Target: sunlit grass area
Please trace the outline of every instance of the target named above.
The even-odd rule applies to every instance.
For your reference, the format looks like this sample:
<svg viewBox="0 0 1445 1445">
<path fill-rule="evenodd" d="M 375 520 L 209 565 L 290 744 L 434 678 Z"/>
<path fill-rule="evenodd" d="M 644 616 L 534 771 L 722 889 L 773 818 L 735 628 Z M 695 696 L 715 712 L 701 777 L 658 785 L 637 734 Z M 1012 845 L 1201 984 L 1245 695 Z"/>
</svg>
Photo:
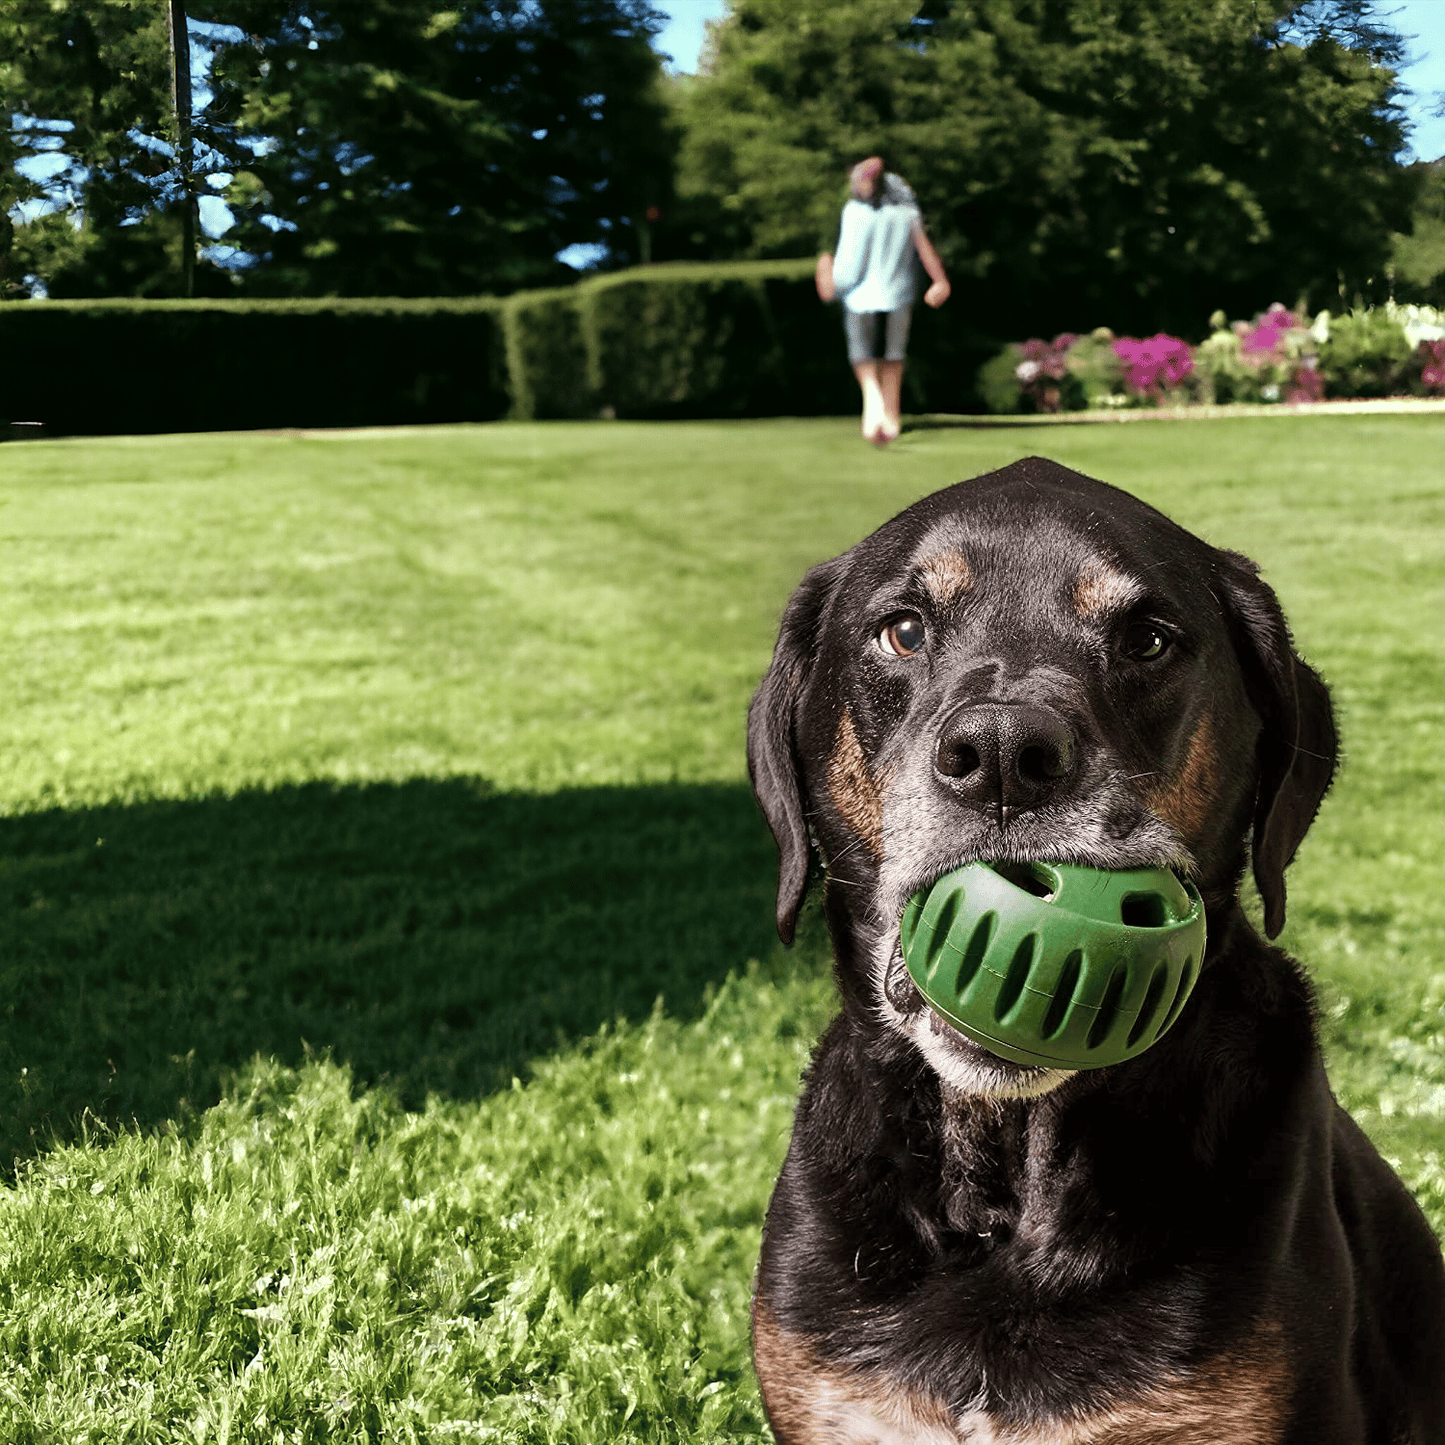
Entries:
<svg viewBox="0 0 1445 1445">
<path fill-rule="evenodd" d="M 749 1440 L 766 1438 L 747 1356 L 746 1305 L 761 1213 L 786 1141 L 799 1070 L 831 1007 L 825 948 L 814 918 L 790 954 L 771 937 L 772 844 L 745 787 L 742 722 L 788 592 L 801 575 L 925 492 L 1035 451 L 1132 489 L 1211 541 L 1250 553 L 1282 596 L 1301 647 L 1335 687 L 1346 766 L 1291 874 L 1288 943 L 1319 979 L 1336 1086 L 1445 1231 L 1445 908 L 1438 882 L 1445 841 L 1442 417 L 1270 418 L 1109 426 L 925 427 L 881 455 L 859 443 L 852 422 L 518 425 L 331 435 L 229 435 L 47 442 L 0 447 L 7 705 L 0 717 L 0 1143 L 13 1177 L 0 1193 L 0 1439 L 19 1441 Z"/>
</svg>

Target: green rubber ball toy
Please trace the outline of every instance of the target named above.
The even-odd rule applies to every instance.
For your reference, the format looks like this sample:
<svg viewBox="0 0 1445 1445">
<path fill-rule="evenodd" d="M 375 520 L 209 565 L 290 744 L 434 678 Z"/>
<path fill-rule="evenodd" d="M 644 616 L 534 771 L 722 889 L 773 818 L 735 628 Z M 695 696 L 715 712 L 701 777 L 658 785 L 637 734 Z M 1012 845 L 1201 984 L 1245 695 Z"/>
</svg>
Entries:
<svg viewBox="0 0 1445 1445">
<path fill-rule="evenodd" d="M 1198 891 L 1166 869 L 1106 870 L 1047 862 L 1021 864 L 973 863 L 948 873 L 909 900 L 901 921 L 902 951 L 910 975 L 931 1008 L 964 1035 L 1001 1058 L 1021 1064 L 1071 1070 L 1104 1067 L 1135 1057 L 1159 1040 L 1179 1016 L 1199 976 L 1205 945 L 1204 909 Z"/>
</svg>

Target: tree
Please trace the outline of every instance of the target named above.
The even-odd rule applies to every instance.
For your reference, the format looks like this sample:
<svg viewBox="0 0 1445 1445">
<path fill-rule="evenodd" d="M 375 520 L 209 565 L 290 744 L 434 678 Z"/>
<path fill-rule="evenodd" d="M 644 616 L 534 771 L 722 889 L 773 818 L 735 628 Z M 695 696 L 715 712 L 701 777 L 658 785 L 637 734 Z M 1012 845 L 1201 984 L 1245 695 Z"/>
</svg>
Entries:
<svg viewBox="0 0 1445 1445">
<path fill-rule="evenodd" d="M 572 243 L 601 243 L 621 262 L 638 258 L 650 209 L 669 193 L 673 149 L 651 37 L 661 20 L 644 0 L 511 0 L 447 5 L 429 0 L 191 0 L 191 43 L 206 36 L 214 57 L 188 116 L 172 109 L 167 17 L 171 5 L 118 0 L 0 0 L 0 27 L 10 58 L 0 63 L 0 97 L 21 120 L 0 142 L 18 156 L 44 149 L 69 161 L 60 208 L 16 227 L 9 276 L 40 275 L 53 295 L 183 295 L 195 188 L 217 186 L 238 221 L 224 239 L 244 265 L 232 275 L 208 263 L 196 267 L 197 292 L 315 295 L 446 294 L 498 291 L 572 277 L 553 257 Z M 46 187 L 17 176 L 5 198 L 5 211 L 46 198 Z"/>
<path fill-rule="evenodd" d="M 11 287 L 26 275 L 39 275 L 54 296 L 179 294 L 183 284 L 183 198 L 176 173 L 166 6 L 75 0 L 0 0 L 0 34 L 5 35 L 5 61 L 0 64 L 0 102 L 14 119 L 1 144 L 8 152 L 0 201 L 7 214 L 20 206 L 23 222 L 15 227 L 7 262 Z M 55 163 L 48 181 L 36 180 L 14 166 L 41 158 Z M 220 273 L 202 267 L 201 288 L 214 292 L 230 286 Z"/>
<path fill-rule="evenodd" d="M 1411 168 L 1420 183 L 1413 218 L 1413 229 L 1408 233 L 1392 237 L 1395 296 L 1400 302 L 1445 307 L 1445 158 L 1429 162 L 1418 162 Z"/>
<path fill-rule="evenodd" d="M 1390 232 L 1407 223 L 1412 184 L 1402 165 L 1403 117 L 1394 102 L 1394 74 L 1364 0 L 1301 7 L 1247 0 L 891 0 L 739 0 L 715 32 L 709 67 L 679 98 L 684 135 L 678 185 L 683 194 L 712 195 L 745 233 L 747 255 L 805 254 L 833 241 L 846 167 L 875 150 L 909 180 L 974 321 L 1001 335 L 1099 326 L 1199 332 L 1216 306 L 1240 315 L 1278 298 L 1331 302 L 1385 275 Z M 1343 9 L 1372 30 L 1356 49 L 1339 21 Z M 1303 45 L 1287 39 L 1290 18 L 1309 22 Z"/>
<path fill-rule="evenodd" d="M 660 94 L 660 68 L 649 41 L 661 18 L 642 0 L 507 0 L 452 6 L 421 0 L 305 4 L 238 0 L 193 9 L 241 27 L 249 39 L 226 48 L 214 68 L 215 110 L 255 145 L 229 193 L 240 224 L 225 238 L 259 258 L 248 288 L 271 294 L 449 294 L 504 290 L 556 280 L 567 273 L 552 257 L 574 243 L 604 243 L 621 259 L 636 258 L 647 211 L 670 181 L 671 148 Z"/>
<path fill-rule="evenodd" d="M 194 96 L 190 58 L 189 28 L 184 0 L 167 0 L 167 44 L 170 62 L 171 138 L 173 155 L 176 162 L 176 183 L 179 193 L 177 204 L 181 221 L 182 294 L 187 298 L 194 296 L 194 286 L 197 204 L 195 192 L 195 154 L 192 119 Z"/>
</svg>

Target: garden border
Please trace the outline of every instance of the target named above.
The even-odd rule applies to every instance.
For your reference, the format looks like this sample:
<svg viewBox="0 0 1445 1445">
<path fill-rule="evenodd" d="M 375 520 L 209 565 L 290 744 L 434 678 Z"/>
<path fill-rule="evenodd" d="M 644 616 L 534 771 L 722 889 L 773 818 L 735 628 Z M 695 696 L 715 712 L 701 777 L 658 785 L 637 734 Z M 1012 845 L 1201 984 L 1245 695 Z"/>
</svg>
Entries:
<svg viewBox="0 0 1445 1445">
<path fill-rule="evenodd" d="M 1048 413 L 1001 414 L 929 413 L 905 416 L 904 428 L 922 430 L 932 426 L 1007 427 L 1049 426 L 1150 421 L 1178 421 L 1285 416 L 1353 416 L 1373 414 L 1392 415 L 1445 415 L 1445 398 L 1394 397 L 1341 399 L 1307 403 L 1238 403 L 1169 407 L 1128 407 Z"/>
</svg>

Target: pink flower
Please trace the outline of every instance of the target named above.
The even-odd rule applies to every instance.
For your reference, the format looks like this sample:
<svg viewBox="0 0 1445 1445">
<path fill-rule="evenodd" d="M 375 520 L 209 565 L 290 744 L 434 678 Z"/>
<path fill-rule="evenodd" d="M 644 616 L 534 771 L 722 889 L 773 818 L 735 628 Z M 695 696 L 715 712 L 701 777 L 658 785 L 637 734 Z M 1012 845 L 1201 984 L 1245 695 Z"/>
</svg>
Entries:
<svg viewBox="0 0 1445 1445">
<path fill-rule="evenodd" d="M 1059 348 L 1057 340 L 1051 344 L 1034 337 L 1023 344 L 1022 351 L 1026 363 L 1033 363 L 1037 368 L 1033 375 L 1041 374 L 1054 379 L 1061 379 L 1066 373 L 1066 366 L 1063 349 Z"/>
<path fill-rule="evenodd" d="M 1322 374 L 1312 366 L 1304 365 L 1295 372 L 1284 400 L 1290 404 L 1312 404 L 1322 401 L 1324 396 L 1324 380 Z"/>
<path fill-rule="evenodd" d="M 1272 304 L 1268 311 L 1257 317 L 1253 327 L 1245 329 L 1241 334 L 1241 349 L 1247 354 L 1253 354 L 1258 360 L 1264 360 L 1278 349 L 1284 334 L 1300 324 L 1298 318 L 1277 302 Z"/>
<path fill-rule="evenodd" d="M 1058 384 L 1069 374 L 1065 353 L 1076 338 L 1073 333 L 1063 333 L 1050 342 L 1032 337 L 1020 346 L 1021 359 L 1014 372 L 1022 385 L 1022 390 L 1038 410 L 1051 413 L 1059 411 L 1063 400 Z"/>
<path fill-rule="evenodd" d="M 1188 345 L 1183 340 L 1160 333 L 1146 340 L 1119 338 L 1113 344 L 1113 350 L 1123 363 L 1126 383 L 1131 390 L 1148 395 L 1156 395 L 1178 386 L 1194 369 L 1194 361 Z"/>
<path fill-rule="evenodd" d="M 1422 340 L 1417 349 L 1417 356 L 1422 361 L 1421 382 L 1428 391 L 1445 393 L 1445 339 L 1438 340 Z"/>
</svg>

